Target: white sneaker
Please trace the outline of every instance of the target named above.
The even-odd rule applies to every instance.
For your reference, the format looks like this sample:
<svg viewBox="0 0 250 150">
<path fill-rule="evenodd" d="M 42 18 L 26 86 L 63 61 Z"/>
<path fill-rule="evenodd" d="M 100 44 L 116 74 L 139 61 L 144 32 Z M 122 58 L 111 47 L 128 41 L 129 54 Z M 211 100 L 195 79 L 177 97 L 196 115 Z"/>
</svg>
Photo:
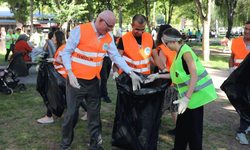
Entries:
<svg viewBox="0 0 250 150">
<path fill-rule="evenodd" d="M 240 141 L 240 143 L 244 145 L 248 145 L 249 143 L 247 139 L 246 138 L 245 134 L 243 133 L 238 133 L 236 137 L 236 139 Z"/>
<path fill-rule="evenodd" d="M 247 135 L 250 130 L 250 126 L 245 130 L 245 131 Z"/>
</svg>

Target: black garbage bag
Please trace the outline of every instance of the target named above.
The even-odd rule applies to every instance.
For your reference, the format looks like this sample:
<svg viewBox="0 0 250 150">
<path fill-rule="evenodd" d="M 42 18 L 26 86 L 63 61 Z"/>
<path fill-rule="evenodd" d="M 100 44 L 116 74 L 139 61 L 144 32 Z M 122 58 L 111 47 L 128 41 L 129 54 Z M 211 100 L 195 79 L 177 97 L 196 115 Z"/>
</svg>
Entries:
<svg viewBox="0 0 250 150">
<path fill-rule="evenodd" d="M 117 99 L 115 115 L 113 130 L 112 135 L 112 145 L 120 148 L 134 150 L 153 150 L 157 149 L 158 133 L 160 125 L 160 120 L 162 112 L 162 105 L 163 107 L 165 89 L 171 85 L 171 80 L 158 79 L 151 83 L 147 84 L 141 84 L 141 89 L 134 91 L 132 89 L 132 83 L 130 77 L 126 73 L 122 73 L 116 80 L 118 93 L 117 95 Z M 144 82 L 148 75 L 143 75 L 137 73 Z"/>
<path fill-rule="evenodd" d="M 236 110 L 240 116 L 242 118 L 246 121 L 250 123 L 250 78 L 250 70 L 249 72 L 250 64 L 250 55 L 248 54 L 244 60 L 238 67 L 236 70 L 231 73 L 231 74 L 224 82 L 221 86 L 220 88 L 225 92 L 229 100 Z"/>
<path fill-rule="evenodd" d="M 54 114 L 59 117 L 63 114 L 64 108 L 66 101 L 65 102 L 66 85 L 66 81 L 64 77 L 56 71 L 52 63 L 49 63 L 45 61 L 42 61 L 42 62 L 40 65 L 37 78 L 37 90 L 43 98 L 44 102 L 44 103 L 48 109 L 50 109 L 53 113 Z"/>
</svg>

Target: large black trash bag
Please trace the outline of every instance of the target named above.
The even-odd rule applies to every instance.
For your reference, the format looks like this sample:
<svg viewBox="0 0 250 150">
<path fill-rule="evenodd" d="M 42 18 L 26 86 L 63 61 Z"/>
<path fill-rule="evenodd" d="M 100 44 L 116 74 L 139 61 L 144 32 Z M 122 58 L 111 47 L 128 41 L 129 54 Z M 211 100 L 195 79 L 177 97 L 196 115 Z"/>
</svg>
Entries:
<svg viewBox="0 0 250 150">
<path fill-rule="evenodd" d="M 65 85 L 66 81 L 64 77 L 59 74 L 55 69 L 52 63 L 49 63 L 45 61 L 43 61 L 40 65 L 38 73 L 37 82 L 37 90 L 43 98 L 45 104 L 47 108 L 51 110 L 56 116 L 61 117 L 63 113 L 66 100 L 65 102 L 65 100 L 66 86 Z"/>
<path fill-rule="evenodd" d="M 229 100 L 236 110 L 240 116 L 241 117 L 246 121 L 250 123 L 250 70 L 249 72 L 250 64 L 250 55 L 248 54 L 244 60 L 238 67 L 236 70 L 231 73 L 231 74 L 224 82 L 221 86 L 220 88 L 225 92 Z"/>
<path fill-rule="evenodd" d="M 118 90 L 116 107 L 114 123 L 112 135 L 112 146 L 115 146 L 121 148 L 133 150 L 153 150 L 157 149 L 158 133 L 160 125 L 160 120 L 162 113 L 162 105 L 163 107 L 165 89 L 171 85 L 171 80 L 167 80 L 159 79 L 151 83 L 147 84 L 141 84 L 141 89 L 134 91 L 132 89 L 132 85 L 130 77 L 126 73 L 122 73 L 116 80 Z M 144 82 L 148 75 L 138 74 Z"/>
</svg>

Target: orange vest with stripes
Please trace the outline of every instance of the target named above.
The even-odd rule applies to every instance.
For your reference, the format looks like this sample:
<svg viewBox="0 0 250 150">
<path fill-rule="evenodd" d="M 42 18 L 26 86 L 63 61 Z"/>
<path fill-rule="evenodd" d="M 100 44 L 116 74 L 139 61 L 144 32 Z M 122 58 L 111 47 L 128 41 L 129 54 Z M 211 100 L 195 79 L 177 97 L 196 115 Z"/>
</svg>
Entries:
<svg viewBox="0 0 250 150">
<path fill-rule="evenodd" d="M 248 54 L 250 52 L 247 52 L 246 46 L 243 40 L 243 37 L 238 37 L 240 38 L 236 38 L 232 40 L 232 44 L 231 48 L 232 52 L 234 55 L 234 67 L 238 67 L 238 66 L 245 58 Z"/>
<path fill-rule="evenodd" d="M 60 73 L 66 80 L 67 77 L 67 73 L 66 68 L 62 65 L 56 62 L 54 64 L 55 69 L 59 72 L 57 73 Z M 56 61 L 59 54 L 59 52 L 62 52 L 65 47 L 66 44 L 63 44 L 63 45 L 59 47 L 54 56 L 54 58 Z"/>
<path fill-rule="evenodd" d="M 87 79 L 85 80 L 90 80 L 97 76 L 98 79 L 100 79 L 100 72 L 102 67 L 103 59 L 103 58 L 106 53 L 108 49 L 109 44 L 112 42 L 112 38 L 110 34 L 108 33 L 103 37 L 99 41 L 94 29 L 91 24 L 92 23 L 88 23 L 79 25 L 80 27 L 80 31 L 81 35 L 80 40 L 78 45 L 72 54 L 71 61 L 72 71 L 76 77 L 76 78 Z"/>
<path fill-rule="evenodd" d="M 124 49 L 123 57 L 127 64 L 136 72 L 138 72 L 144 74 L 150 74 L 150 58 L 152 53 L 153 41 L 151 34 L 143 32 L 141 42 L 141 48 L 138 44 L 135 38 L 132 33 L 133 32 L 127 32 L 126 34 L 122 36 L 123 43 Z M 120 69 L 119 73 L 123 72 Z"/>
</svg>

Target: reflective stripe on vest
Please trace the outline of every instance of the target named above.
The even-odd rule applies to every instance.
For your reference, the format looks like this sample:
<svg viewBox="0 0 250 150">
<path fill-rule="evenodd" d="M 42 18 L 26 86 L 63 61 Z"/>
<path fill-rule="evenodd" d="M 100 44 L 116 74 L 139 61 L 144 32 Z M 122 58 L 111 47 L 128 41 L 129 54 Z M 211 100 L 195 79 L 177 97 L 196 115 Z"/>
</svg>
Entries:
<svg viewBox="0 0 250 150">
<path fill-rule="evenodd" d="M 240 38 L 236 38 L 232 40 L 232 47 L 231 45 L 232 52 L 234 55 L 234 67 L 238 67 L 239 65 L 245 58 L 249 53 L 250 51 L 248 52 L 246 48 L 246 46 L 244 42 L 243 37 L 238 37 Z"/>
<path fill-rule="evenodd" d="M 122 36 L 122 38 L 124 49 L 123 57 L 124 59 L 131 68 L 133 68 L 134 71 L 139 72 L 145 74 L 150 74 L 150 60 L 152 52 L 153 42 L 152 36 L 148 33 L 143 33 L 141 37 L 141 45 L 139 46 L 135 38 L 132 33 L 133 32 L 127 32 L 126 34 Z M 118 72 L 121 73 L 121 71 Z"/>
<path fill-rule="evenodd" d="M 67 77 L 67 73 L 66 68 L 62 65 L 56 62 L 54 63 L 54 67 L 57 71 L 59 73 L 66 79 Z M 57 58 L 60 52 L 61 53 L 65 47 L 66 44 L 64 42 L 64 44 L 60 46 L 57 50 L 54 55 L 54 59 L 57 60 Z"/>
<path fill-rule="evenodd" d="M 65 67 L 62 65 L 54 65 L 55 70 L 56 69 L 59 69 Z"/>
<path fill-rule="evenodd" d="M 102 62 L 94 62 L 86 60 L 85 60 L 78 58 L 72 56 L 71 60 L 78 63 L 89 66 L 94 67 L 98 66 L 102 66 Z"/>
<path fill-rule="evenodd" d="M 194 60 L 196 70 L 198 78 L 196 84 L 196 86 L 190 98 L 190 101 L 187 108 L 192 109 L 197 108 L 206 104 L 216 99 L 217 95 L 211 78 L 197 57 L 190 47 L 185 44 L 184 44 L 181 49 L 178 55 L 176 54 L 175 58 L 170 69 L 170 73 L 172 81 L 174 84 L 174 86 L 179 93 L 179 98 L 183 98 L 187 93 L 190 84 L 191 74 L 186 74 L 185 70 L 184 70 L 182 62 L 182 58 L 184 53 L 185 53 L 189 52 Z"/>
<path fill-rule="evenodd" d="M 58 73 L 62 74 L 66 74 L 66 71 L 58 71 Z"/>
</svg>

